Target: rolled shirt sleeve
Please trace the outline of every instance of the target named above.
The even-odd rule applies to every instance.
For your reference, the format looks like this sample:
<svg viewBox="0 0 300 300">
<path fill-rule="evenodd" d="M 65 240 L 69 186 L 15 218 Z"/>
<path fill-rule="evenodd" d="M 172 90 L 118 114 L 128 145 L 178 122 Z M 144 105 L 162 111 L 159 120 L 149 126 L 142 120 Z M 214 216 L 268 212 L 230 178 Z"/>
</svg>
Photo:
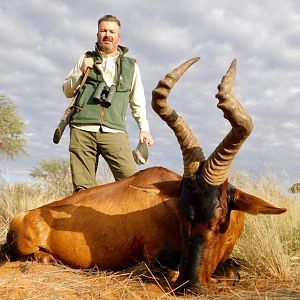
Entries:
<svg viewBox="0 0 300 300">
<path fill-rule="evenodd" d="M 130 102 L 129 102 L 133 118 L 134 118 L 137 123 L 140 130 L 150 132 L 149 124 L 148 123 L 146 113 L 146 102 L 143 85 L 142 82 L 139 68 L 137 64 L 135 64 L 134 76 L 133 77 L 132 90 L 130 96 Z"/>
<path fill-rule="evenodd" d="M 64 81 L 62 87 L 64 93 L 67 98 L 71 98 L 75 96 L 76 92 L 76 91 L 80 85 L 80 84 L 82 80 L 82 73 L 80 68 L 84 59 L 85 55 L 82 55 L 78 60 L 76 64 L 67 76 Z"/>
</svg>

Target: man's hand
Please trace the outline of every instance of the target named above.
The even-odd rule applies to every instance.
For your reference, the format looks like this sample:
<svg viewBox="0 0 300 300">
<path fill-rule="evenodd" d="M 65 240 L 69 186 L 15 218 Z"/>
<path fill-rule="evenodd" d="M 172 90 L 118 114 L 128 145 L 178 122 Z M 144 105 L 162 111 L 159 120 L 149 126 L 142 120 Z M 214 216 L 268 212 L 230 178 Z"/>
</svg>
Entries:
<svg viewBox="0 0 300 300">
<path fill-rule="evenodd" d="M 141 143 L 145 142 L 148 146 L 149 146 L 153 145 L 154 141 L 150 133 L 150 132 L 145 131 L 141 131 L 140 134 L 139 138 Z"/>
<path fill-rule="evenodd" d="M 93 68 L 93 64 L 94 64 L 93 58 L 89 57 L 90 58 L 84 58 L 83 62 L 80 69 L 81 69 L 83 75 L 84 74 L 85 74 L 88 68 L 92 68 L 91 69 Z"/>
</svg>

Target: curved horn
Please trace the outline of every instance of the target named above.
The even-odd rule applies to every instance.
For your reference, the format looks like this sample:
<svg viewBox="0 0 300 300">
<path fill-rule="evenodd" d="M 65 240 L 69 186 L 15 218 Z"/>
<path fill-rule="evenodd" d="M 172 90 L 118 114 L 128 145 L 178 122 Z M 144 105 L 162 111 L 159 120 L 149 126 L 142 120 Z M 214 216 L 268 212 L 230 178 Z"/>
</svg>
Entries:
<svg viewBox="0 0 300 300">
<path fill-rule="evenodd" d="M 199 60 L 199 57 L 195 57 L 185 62 L 166 75 L 164 79 L 160 80 L 157 86 L 152 93 L 152 108 L 167 124 L 173 131 L 177 138 L 182 152 L 184 165 L 184 176 L 190 176 L 195 174 L 198 169 L 200 163 L 205 160 L 202 150 L 191 130 L 182 117 L 177 114 L 175 110 L 168 105 L 167 100 L 169 93 L 177 81 L 190 66 Z"/>
<path fill-rule="evenodd" d="M 215 97 L 219 100 L 217 107 L 223 111 L 224 117 L 231 123 L 232 129 L 206 161 L 202 173 L 203 178 L 206 182 L 214 185 L 218 185 L 222 183 L 227 179 L 229 168 L 235 156 L 253 129 L 253 125 L 251 117 L 241 105 L 238 99 L 236 98 L 234 88 L 237 60 L 234 59 L 218 87 L 218 92 Z"/>
</svg>

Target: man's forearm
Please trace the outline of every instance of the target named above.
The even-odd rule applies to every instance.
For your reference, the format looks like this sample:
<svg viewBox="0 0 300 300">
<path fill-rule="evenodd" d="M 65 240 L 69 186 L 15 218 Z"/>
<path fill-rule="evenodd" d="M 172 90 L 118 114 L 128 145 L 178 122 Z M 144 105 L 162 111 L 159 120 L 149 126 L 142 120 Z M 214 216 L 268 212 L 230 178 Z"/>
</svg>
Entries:
<svg viewBox="0 0 300 300">
<path fill-rule="evenodd" d="M 71 98 L 75 96 L 76 91 L 80 84 L 82 80 L 82 73 L 80 67 L 81 67 L 84 56 L 84 55 L 80 57 L 77 63 L 73 68 L 65 79 L 63 83 L 62 88 L 64 93 L 67 98 Z"/>
<path fill-rule="evenodd" d="M 132 115 L 136 121 L 141 131 L 145 131 L 150 132 L 149 126 L 146 115 L 146 102 L 143 85 L 142 82 L 139 69 L 137 65 L 135 65 L 135 70 L 133 79 L 132 90 L 130 97 L 130 108 L 131 106 Z"/>
</svg>

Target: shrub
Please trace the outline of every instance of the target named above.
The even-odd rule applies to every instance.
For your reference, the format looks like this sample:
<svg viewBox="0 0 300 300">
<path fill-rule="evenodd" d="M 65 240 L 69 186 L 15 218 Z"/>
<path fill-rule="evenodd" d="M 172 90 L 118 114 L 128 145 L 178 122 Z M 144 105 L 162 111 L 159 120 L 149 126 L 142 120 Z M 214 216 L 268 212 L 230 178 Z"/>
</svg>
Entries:
<svg viewBox="0 0 300 300">
<path fill-rule="evenodd" d="M 46 193 L 53 196 L 53 197 L 62 198 L 71 194 L 72 194 L 73 190 L 70 168 L 68 160 L 45 160 L 40 162 L 40 166 L 33 169 L 30 174 L 33 178 L 37 180 L 41 186 L 45 189 Z"/>
</svg>

